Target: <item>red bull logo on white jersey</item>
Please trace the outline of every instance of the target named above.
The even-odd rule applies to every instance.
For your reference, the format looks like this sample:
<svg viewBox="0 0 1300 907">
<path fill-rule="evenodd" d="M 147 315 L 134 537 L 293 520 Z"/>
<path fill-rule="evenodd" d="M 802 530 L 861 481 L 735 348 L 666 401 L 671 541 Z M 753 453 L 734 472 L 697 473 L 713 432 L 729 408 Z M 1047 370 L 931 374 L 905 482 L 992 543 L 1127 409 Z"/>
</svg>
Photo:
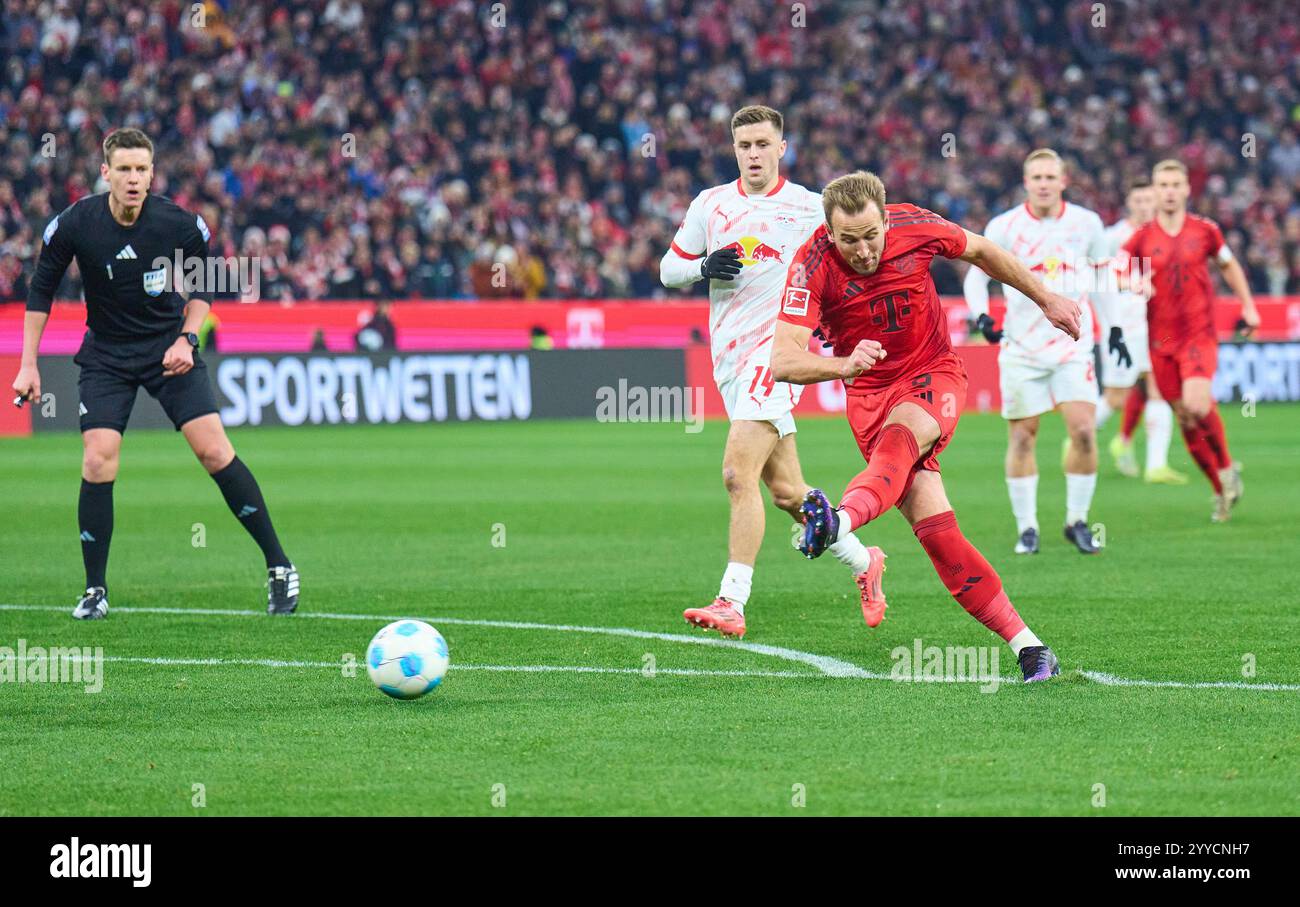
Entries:
<svg viewBox="0 0 1300 907">
<path fill-rule="evenodd" d="M 779 263 L 784 263 L 784 259 L 781 251 L 753 236 L 745 236 L 721 248 L 734 249 L 739 255 L 739 259 L 742 265 L 749 266 L 765 261 L 775 261 Z"/>
</svg>

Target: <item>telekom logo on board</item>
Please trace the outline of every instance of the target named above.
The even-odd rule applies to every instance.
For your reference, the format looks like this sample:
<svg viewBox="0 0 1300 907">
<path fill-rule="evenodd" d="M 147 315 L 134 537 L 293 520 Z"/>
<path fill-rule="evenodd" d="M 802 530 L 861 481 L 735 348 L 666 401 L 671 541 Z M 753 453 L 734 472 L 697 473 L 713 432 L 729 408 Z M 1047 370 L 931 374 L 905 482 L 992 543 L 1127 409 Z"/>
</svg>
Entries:
<svg viewBox="0 0 1300 907">
<path fill-rule="evenodd" d="M 572 348 L 598 348 L 604 346 L 605 317 L 602 308 L 573 308 L 566 313 L 567 347 Z"/>
</svg>

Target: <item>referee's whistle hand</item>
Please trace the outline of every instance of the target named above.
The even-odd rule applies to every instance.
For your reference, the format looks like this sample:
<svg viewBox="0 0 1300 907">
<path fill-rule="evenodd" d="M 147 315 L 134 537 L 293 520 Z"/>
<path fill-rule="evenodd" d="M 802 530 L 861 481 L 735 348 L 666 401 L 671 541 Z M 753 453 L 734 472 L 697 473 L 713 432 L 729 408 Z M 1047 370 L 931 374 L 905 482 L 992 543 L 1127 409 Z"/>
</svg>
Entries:
<svg viewBox="0 0 1300 907">
<path fill-rule="evenodd" d="M 41 382 L 39 372 L 36 366 L 22 366 L 12 384 L 12 388 L 16 395 L 32 402 L 39 401 L 41 397 Z"/>
<path fill-rule="evenodd" d="M 183 374 L 193 369 L 193 352 L 188 341 L 182 338 L 168 348 L 163 358 L 162 363 L 164 370 L 163 374 L 168 377 Z"/>
</svg>

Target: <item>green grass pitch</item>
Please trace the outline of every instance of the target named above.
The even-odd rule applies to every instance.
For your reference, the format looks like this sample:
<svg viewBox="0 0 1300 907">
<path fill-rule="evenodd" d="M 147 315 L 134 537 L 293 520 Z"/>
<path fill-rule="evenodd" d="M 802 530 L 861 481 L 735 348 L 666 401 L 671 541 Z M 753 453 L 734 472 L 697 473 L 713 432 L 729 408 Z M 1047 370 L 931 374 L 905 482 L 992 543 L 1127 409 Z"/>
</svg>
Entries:
<svg viewBox="0 0 1300 907">
<path fill-rule="evenodd" d="M 101 693 L 70 684 L 0 683 L 0 815 L 495 814 L 1300 814 L 1300 628 L 1295 565 L 1299 407 L 1261 406 L 1253 417 L 1224 407 L 1234 455 L 1245 463 L 1246 497 L 1228 526 L 1211 526 L 1208 486 L 1156 487 L 1118 477 L 1105 457 L 1092 519 L 1105 525 L 1105 553 L 1087 559 L 1067 547 L 1058 530 L 1064 504 L 1059 420 L 1047 419 L 1040 443 L 1042 554 L 1018 559 L 1002 473 L 1004 426 L 995 415 L 966 416 L 942 462 L 962 528 L 993 562 L 1024 618 L 1062 657 L 1064 676 L 1040 686 L 924 683 L 825 675 L 810 661 L 729 645 L 487 623 L 613 628 L 708 639 L 681 620 L 681 609 L 710 601 L 726 560 L 727 501 L 719 478 L 724 422 L 690 435 L 680 425 L 500 424 L 240 431 L 233 441 L 260 480 L 285 546 L 303 573 L 300 616 L 268 619 L 261 559 L 179 437 L 169 432 L 127 434 L 117 488 L 108 621 L 81 624 L 69 618 L 82 578 L 75 519 L 80 449 L 75 435 L 0 440 L 0 605 L 0 646 L 102 646 L 106 661 Z M 893 512 L 863 534 L 888 552 L 888 619 L 874 632 L 864 627 L 848 573 L 830 557 L 809 564 L 791 550 L 789 518 L 770 507 L 744 643 L 793 650 L 888 675 L 895 646 L 986 646 L 998 642 L 950 600 L 902 518 Z M 439 691 L 417 702 L 394 702 L 341 667 L 348 652 L 358 658 L 387 615 L 429 618 L 449 640 L 453 667 Z M 797 437 L 807 479 L 837 495 L 862 464 L 842 419 L 803 420 Z M 1291 689 L 1101 684 L 1081 670 L 1146 681 L 1291 685 Z M 517 671 L 522 665 L 607 669 L 602 671 Z M 1172 464 L 1194 472 L 1177 439 Z M 1001 648 L 1001 674 L 1017 672 L 1009 650 Z"/>
</svg>

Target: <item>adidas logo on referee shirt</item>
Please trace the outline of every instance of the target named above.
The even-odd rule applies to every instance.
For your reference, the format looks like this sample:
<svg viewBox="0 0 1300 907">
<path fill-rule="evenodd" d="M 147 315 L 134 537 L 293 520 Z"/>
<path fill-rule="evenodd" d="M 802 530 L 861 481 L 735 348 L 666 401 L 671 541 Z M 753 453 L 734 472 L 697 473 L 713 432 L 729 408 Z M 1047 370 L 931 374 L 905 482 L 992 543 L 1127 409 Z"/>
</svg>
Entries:
<svg viewBox="0 0 1300 907">
<path fill-rule="evenodd" d="M 133 260 L 139 258 L 129 243 L 121 250 L 117 254 L 115 258 L 119 260 Z"/>
</svg>

